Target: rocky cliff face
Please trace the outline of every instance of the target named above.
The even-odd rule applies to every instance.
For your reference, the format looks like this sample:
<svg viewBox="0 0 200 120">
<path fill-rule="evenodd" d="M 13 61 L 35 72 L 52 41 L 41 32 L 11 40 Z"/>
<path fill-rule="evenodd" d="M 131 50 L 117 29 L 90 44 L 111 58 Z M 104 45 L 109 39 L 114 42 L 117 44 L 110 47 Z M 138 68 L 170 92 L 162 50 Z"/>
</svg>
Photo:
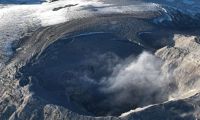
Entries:
<svg viewBox="0 0 200 120">
<path fill-rule="evenodd" d="M 182 98 L 183 97 L 187 97 L 198 92 L 199 78 L 199 54 L 198 56 L 200 43 L 199 45 L 199 40 L 198 36 L 189 36 L 179 35 L 175 35 L 174 40 L 175 38 L 175 45 L 173 46 L 164 47 L 156 52 L 156 55 L 162 58 L 165 62 L 164 66 L 163 64 L 163 69 L 166 70 L 171 71 L 170 73 L 171 75 L 169 76 L 173 76 L 173 80 L 177 83 L 178 94 L 177 92 L 178 97 Z"/>
</svg>

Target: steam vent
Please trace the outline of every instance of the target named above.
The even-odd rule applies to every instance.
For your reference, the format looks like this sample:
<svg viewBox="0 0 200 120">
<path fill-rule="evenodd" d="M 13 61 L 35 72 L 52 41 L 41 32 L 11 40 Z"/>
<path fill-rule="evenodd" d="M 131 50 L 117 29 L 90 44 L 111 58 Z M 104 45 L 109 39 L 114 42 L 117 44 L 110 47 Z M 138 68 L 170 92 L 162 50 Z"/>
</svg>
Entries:
<svg viewBox="0 0 200 120">
<path fill-rule="evenodd" d="M 0 114 L 0 120 L 196 120 L 200 119 L 200 31 L 200 1 L 196 0 L 89 0 L 52 0 L 48 1 L 32 0 L 2 0 L 0 3 Z"/>
</svg>

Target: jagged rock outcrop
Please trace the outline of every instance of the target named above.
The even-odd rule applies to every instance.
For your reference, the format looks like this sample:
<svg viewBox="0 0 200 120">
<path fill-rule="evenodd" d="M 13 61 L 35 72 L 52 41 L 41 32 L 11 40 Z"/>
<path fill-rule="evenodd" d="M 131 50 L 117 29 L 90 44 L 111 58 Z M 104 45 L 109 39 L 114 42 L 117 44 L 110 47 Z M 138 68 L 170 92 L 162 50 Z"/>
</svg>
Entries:
<svg viewBox="0 0 200 120">
<path fill-rule="evenodd" d="M 175 41 L 175 45 L 173 46 L 167 46 L 161 49 L 156 52 L 156 55 L 160 57 L 164 60 L 163 70 L 165 70 L 165 73 L 170 73 L 169 76 L 173 78 L 170 78 L 177 83 L 177 88 L 178 90 L 176 94 L 178 95 L 174 98 L 180 97 L 181 98 L 185 97 L 186 98 L 194 94 L 198 93 L 199 89 L 200 72 L 199 69 L 200 71 L 199 65 L 200 67 L 200 58 L 199 54 L 200 50 L 199 37 L 197 36 L 191 36 L 179 35 L 175 35 L 174 39 Z"/>
</svg>

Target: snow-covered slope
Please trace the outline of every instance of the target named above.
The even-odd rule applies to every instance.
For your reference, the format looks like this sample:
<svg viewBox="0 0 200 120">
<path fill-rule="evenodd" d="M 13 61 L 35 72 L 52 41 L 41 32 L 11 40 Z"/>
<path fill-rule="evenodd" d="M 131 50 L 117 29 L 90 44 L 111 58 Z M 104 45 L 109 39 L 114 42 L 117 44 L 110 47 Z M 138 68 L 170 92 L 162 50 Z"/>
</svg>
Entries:
<svg viewBox="0 0 200 120">
<path fill-rule="evenodd" d="M 182 29 L 188 29 L 200 27 L 200 9 L 199 4 L 200 6 L 200 1 L 194 0 L 169 0 L 163 1 L 157 0 L 159 1 L 154 1 L 152 0 L 152 2 L 154 2 L 160 5 L 161 5 L 165 12 L 164 13 L 164 17 L 157 19 L 161 25 L 174 27 Z"/>
<path fill-rule="evenodd" d="M 25 5 L 5 5 L 1 4 L 0 13 L 0 49 L 1 61 L 5 62 L 6 61 L 8 60 L 10 55 L 12 55 L 12 48 L 11 43 L 12 43 L 17 40 L 26 35 L 26 33 L 33 31 L 38 28 L 42 26 L 46 26 L 53 25 L 61 23 L 75 19 L 86 17 L 97 15 L 108 14 L 129 13 L 133 13 L 137 11 L 156 11 L 160 9 L 157 4 L 153 4 L 151 3 L 147 4 L 141 3 L 143 4 L 132 4 L 124 6 L 119 6 L 114 3 L 112 3 L 108 4 L 101 1 L 75 0 L 61 0 L 63 1 L 58 1 L 50 3 L 37 4 Z"/>
</svg>

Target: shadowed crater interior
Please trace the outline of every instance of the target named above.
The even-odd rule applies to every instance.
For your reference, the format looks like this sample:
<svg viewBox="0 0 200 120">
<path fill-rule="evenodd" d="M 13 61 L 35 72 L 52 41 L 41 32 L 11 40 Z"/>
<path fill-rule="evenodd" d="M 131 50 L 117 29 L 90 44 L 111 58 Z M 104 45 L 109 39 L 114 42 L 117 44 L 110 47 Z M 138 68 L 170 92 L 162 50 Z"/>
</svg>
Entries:
<svg viewBox="0 0 200 120">
<path fill-rule="evenodd" d="M 127 99 L 128 102 L 125 103 L 121 102 L 113 102 L 113 104 L 109 104 L 117 97 L 112 97 L 117 96 L 117 92 L 111 93 L 106 93 L 101 90 L 102 84 L 101 85 L 102 79 L 111 75 L 114 67 L 130 56 L 135 57 L 142 53 L 145 49 L 141 46 L 137 44 L 128 41 L 128 40 L 117 37 L 111 33 L 90 33 L 86 34 L 82 34 L 77 36 L 67 37 L 61 38 L 55 42 L 51 44 L 38 56 L 33 58 L 26 66 L 21 69 L 25 77 L 19 81 L 22 86 L 30 82 L 32 83 L 31 90 L 38 96 L 44 99 L 50 103 L 66 107 L 72 111 L 85 115 L 98 116 L 103 116 L 112 115 L 116 116 L 135 108 L 140 106 L 139 100 L 135 103 L 133 99 Z M 138 92 L 134 92 L 135 95 Z M 155 101 L 150 102 L 154 103 Z"/>
</svg>

